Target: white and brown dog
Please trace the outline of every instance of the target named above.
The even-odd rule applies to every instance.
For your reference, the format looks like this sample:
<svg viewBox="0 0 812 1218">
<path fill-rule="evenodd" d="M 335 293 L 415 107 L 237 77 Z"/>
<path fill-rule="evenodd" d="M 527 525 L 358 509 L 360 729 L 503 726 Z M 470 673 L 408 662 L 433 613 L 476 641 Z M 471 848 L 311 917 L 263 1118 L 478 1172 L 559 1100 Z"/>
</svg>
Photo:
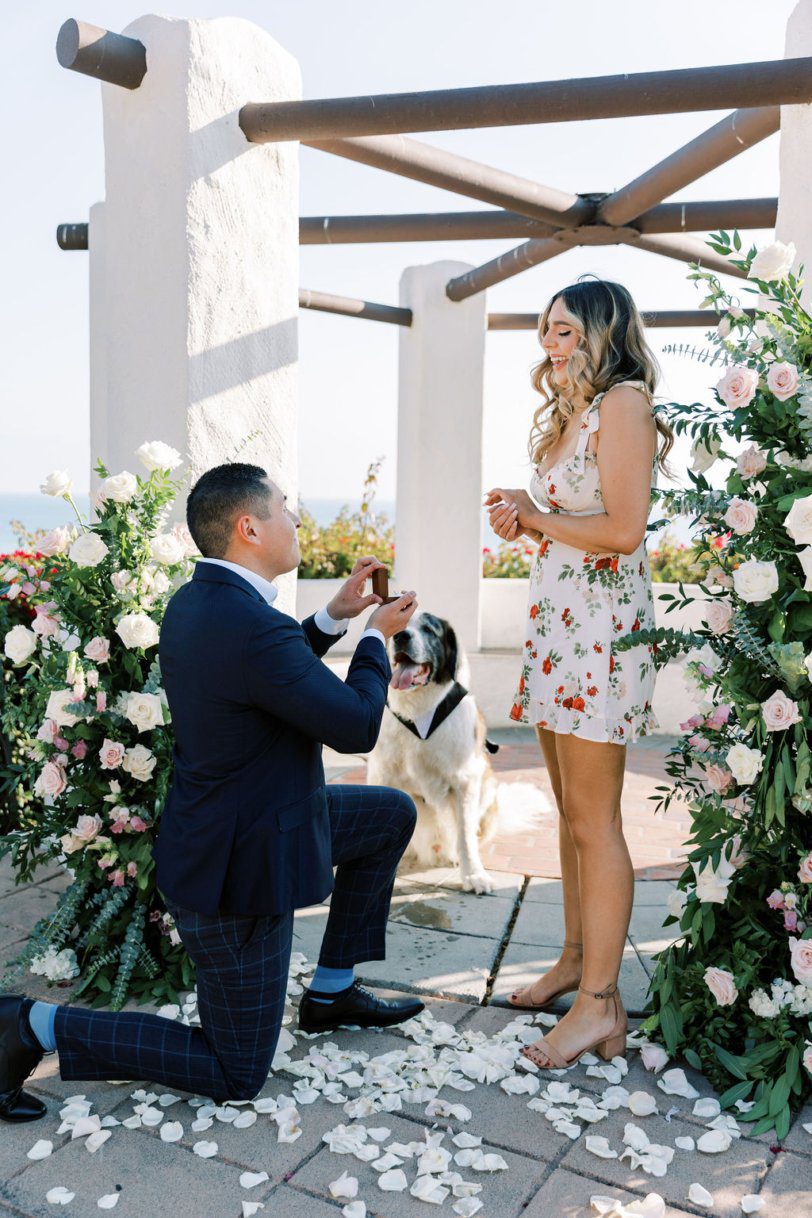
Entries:
<svg viewBox="0 0 812 1218">
<path fill-rule="evenodd" d="M 413 798 L 419 810 L 415 832 L 404 861 L 424 867 L 458 863 L 463 889 L 479 893 L 491 892 L 494 886 L 480 859 L 480 846 L 495 834 L 499 812 L 498 788 L 487 753 L 497 748 L 486 741 L 486 725 L 473 697 L 457 678 L 467 676 L 454 631 L 448 622 L 429 613 L 420 613 L 390 641 L 393 669 L 389 698 L 377 744 L 368 760 L 367 782 L 400 788 Z"/>
</svg>

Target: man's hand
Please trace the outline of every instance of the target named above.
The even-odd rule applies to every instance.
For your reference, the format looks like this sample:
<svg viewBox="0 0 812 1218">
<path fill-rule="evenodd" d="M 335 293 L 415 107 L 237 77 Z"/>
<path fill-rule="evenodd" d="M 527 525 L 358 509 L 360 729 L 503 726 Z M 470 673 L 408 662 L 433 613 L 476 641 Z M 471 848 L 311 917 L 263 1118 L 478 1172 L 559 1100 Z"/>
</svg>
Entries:
<svg viewBox="0 0 812 1218">
<path fill-rule="evenodd" d="M 381 598 L 374 594 L 365 595 L 366 580 L 377 570 L 382 568 L 386 565 L 372 556 L 359 558 L 356 562 L 350 575 L 343 585 L 326 607 L 330 617 L 337 621 L 355 618 L 372 605 L 381 605 Z"/>
<path fill-rule="evenodd" d="M 399 631 L 404 629 L 417 607 L 416 593 L 412 591 L 403 593 L 395 602 L 380 605 L 371 616 L 367 624 L 368 629 L 374 628 L 380 631 L 387 640 L 392 637 Z"/>
</svg>

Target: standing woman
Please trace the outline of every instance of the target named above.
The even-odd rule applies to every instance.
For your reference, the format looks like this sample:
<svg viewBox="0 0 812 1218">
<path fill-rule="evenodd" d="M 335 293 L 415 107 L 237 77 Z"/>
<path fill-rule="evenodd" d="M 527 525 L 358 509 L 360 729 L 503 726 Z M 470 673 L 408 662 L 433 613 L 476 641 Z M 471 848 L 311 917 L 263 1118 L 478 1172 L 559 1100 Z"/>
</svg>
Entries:
<svg viewBox="0 0 812 1218">
<path fill-rule="evenodd" d="M 653 395 L 659 370 L 644 337 L 642 321 L 628 290 L 615 283 L 590 278 L 557 292 L 541 316 L 539 334 L 544 356 L 533 371 L 532 382 L 542 398 L 531 432 L 532 492 L 495 488 L 485 497 L 494 531 L 507 541 L 523 533 L 539 543 L 530 583 L 529 616 L 521 676 L 511 718 L 535 726 L 557 802 L 566 941 L 559 959 L 550 971 L 510 997 L 511 1006 L 540 1010 L 565 993 L 577 991 L 571 1008 L 548 1035 L 522 1051 L 541 1068 L 565 1068 L 590 1049 L 607 1058 L 625 1054 L 627 1017 L 616 988 L 633 900 L 633 869 L 622 830 L 621 804 L 626 744 L 655 727 L 652 706 L 655 670 L 649 645 L 618 653 L 614 641 L 625 634 L 655 626 L 650 574 L 644 539 L 656 464 L 662 465 L 673 441 L 668 427 L 653 415 Z"/>
</svg>

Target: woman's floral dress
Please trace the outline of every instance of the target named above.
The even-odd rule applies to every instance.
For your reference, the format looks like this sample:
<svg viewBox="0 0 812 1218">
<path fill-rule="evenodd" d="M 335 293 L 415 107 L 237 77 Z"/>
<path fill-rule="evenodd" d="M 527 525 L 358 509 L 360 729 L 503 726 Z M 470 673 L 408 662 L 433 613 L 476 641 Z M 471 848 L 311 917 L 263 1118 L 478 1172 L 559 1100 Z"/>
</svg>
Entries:
<svg viewBox="0 0 812 1218">
<path fill-rule="evenodd" d="M 592 741 L 625 744 L 651 731 L 656 724 L 652 709 L 655 672 L 651 647 L 643 645 L 617 653 L 613 641 L 626 633 L 655 627 L 649 560 L 643 543 L 630 555 L 586 552 L 545 537 L 541 540 L 531 573 L 527 633 L 520 682 L 510 716 L 514 720 Z M 543 473 L 536 469 L 529 488 L 534 498 L 552 512 L 583 516 L 602 512 L 603 504 L 596 454 L 587 449 L 589 438 L 600 427 L 600 393 L 583 414 L 575 453 Z M 647 392 L 641 381 L 623 382 Z"/>
</svg>

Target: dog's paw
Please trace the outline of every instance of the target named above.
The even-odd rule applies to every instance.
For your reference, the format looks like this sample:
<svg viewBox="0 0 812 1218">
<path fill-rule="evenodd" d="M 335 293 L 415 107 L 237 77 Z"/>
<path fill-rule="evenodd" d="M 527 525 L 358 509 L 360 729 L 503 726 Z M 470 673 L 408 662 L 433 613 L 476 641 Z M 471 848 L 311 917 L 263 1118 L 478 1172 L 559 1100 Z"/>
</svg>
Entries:
<svg viewBox="0 0 812 1218">
<path fill-rule="evenodd" d="M 483 870 L 478 870 L 462 875 L 462 887 L 464 891 L 473 892 L 477 894 L 489 894 L 493 892 L 495 887 L 494 882 L 487 872 Z"/>
</svg>

